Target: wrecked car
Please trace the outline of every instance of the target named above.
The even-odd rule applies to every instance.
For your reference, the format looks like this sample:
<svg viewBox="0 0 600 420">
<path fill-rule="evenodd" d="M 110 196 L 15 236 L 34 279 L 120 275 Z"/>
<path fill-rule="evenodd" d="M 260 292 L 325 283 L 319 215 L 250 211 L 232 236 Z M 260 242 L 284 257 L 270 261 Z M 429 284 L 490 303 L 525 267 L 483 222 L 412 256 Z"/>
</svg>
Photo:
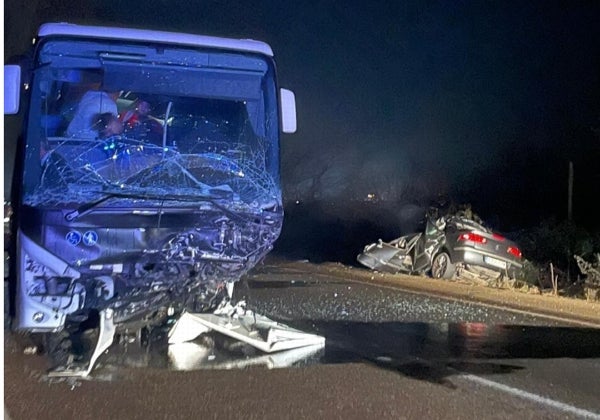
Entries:
<svg viewBox="0 0 600 420">
<path fill-rule="evenodd" d="M 16 114 L 23 107 L 25 124 L 19 143 L 14 175 L 11 229 L 15 240 L 10 279 L 15 330 L 43 335 L 49 352 L 71 345 L 70 333 L 91 325 L 100 330 L 95 356 L 107 348 L 118 331 L 136 331 L 163 323 L 167 317 L 187 311 L 200 313 L 214 310 L 226 299 L 231 299 L 234 284 L 271 250 L 282 229 L 283 214 L 279 171 L 279 133 L 296 131 L 294 93 L 277 87 L 272 49 L 264 42 L 145 30 L 50 23 L 40 27 L 30 60 L 5 66 L 5 114 Z M 117 92 L 115 100 L 119 120 L 130 111 L 137 111 L 144 100 L 147 125 L 133 130 L 131 125 L 107 134 L 99 128 L 97 135 L 69 130 L 85 92 L 94 91 Z"/>
<path fill-rule="evenodd" d="M 495 280 L 502 276 L 513 278 L 517 277 L 522 266 L 522 254 L 517 244 L 486 227 L 480 222 L 460 213 L 440 217 L 434 212 L 427 212 L 424 231 L 399 237 L 389 242 L 379 241 L 365 246 L 363 250 L 357 257 L 359 263 L 376 271 L 422 275 L 429 275 L 434 278 L 449 279 L 456 277 L 468 277 L 488 281 Z"/>
</svg>

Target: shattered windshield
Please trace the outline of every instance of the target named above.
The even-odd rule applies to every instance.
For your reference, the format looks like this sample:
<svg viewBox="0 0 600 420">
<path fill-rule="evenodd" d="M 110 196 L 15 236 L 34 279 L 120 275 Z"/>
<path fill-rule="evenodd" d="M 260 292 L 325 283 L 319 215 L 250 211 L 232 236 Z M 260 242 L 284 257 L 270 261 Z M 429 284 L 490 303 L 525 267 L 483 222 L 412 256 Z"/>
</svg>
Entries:
<svg viewBox="0 0 600 420">
<path fill-rule="evenodd" d="M 266 58 L 248 54 L 207 51 L 190 48 L 68 40 L 48 40 L 40 46 L 33 81 L 24 172 L 24 204 L 35 206 L 80 205 L 113 194 L 138 198 L 136 206 L 162 199 L 176 206 L 203 198 L 221 199 L 252 206 L 270 206 L 281 203 L 279 184 L 277 107 L 273 65 Z M 131 198 L 106 201 L 106 206 L 130 206 Z"/>
</svg>

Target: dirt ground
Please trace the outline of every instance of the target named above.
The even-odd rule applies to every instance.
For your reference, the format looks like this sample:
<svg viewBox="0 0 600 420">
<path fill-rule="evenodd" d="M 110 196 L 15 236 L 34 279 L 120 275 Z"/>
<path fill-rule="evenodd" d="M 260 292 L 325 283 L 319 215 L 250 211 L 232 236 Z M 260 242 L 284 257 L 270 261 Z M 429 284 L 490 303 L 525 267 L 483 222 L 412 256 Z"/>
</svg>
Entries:
<svg viewBox="0 0 600 420">
<path fill-rule="evenodd" d="M 389 285 L 410 291 L 444 296 L 462 300 L 475 301 L 491 305 L 511 308 L 528 312 L 538 313 L 590 327 L 600 327 L 600 302 L 587 301 L 583 299 L 560 296 L 555 296 L 550 293 L 540 293 L 538 289 L 521 289 L 509 287 L 492 287 L 473 282 L 460 280 L 438 280 L 423 276 L 416 276 L 382 273 L 366 269 L 348 266 L 338 263 L 325 263 L 317 264 L 306 261 L 295 261 L 283 260 L 276 257 L 268 257 L 265 262 L 265 266 L 274 264 L 301 271 L 316 271 L 320 273 L 340 278 L 357 278 L 363 281 Z"/>
</svg>

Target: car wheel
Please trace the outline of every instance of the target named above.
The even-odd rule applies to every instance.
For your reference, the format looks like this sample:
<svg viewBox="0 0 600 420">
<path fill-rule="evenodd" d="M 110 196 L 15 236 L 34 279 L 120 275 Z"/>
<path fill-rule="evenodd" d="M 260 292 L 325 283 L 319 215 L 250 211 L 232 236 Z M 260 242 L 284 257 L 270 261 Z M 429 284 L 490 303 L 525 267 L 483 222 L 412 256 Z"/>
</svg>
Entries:
<svg viewBox="0 0 600 420">
<path fill-rule="evenodd" d="M 449 279 L 453 277 L 456 271 L 455 266 L 451 261 L 449 255 L 445 252 L 441 252 L 435 256 L 432 263 L 431 272 L 431 276 L 434 278 L 438 278 Z"/>
</svg>

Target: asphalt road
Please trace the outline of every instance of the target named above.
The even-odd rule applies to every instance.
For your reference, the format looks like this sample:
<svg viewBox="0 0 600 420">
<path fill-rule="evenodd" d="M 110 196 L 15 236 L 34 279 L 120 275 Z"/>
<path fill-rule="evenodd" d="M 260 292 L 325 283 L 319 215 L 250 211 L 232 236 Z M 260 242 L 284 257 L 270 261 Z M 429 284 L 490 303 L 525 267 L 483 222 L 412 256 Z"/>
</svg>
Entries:
<svg viewBox="0 0 600 420">
<path fill-rule="evenodd" d="M 458 300 L 361 283 L 351 276 L 345 279 L 316 273 L 308 263 L 305 271 L 277 266 L 261 266 L 235 293 L 245 297 L 250 308 L 292 326 L 324 336 L 327 344 L 321 350 L 287 368 L 268 368 L 279 365 L 273 358 L 250 352 L 232 353 L 230 361 L 217 357 L 223 367 L 207 364 L 177 365 L 158 335 L 155 347 L 134 351 L 115 344 L 101 360 L 88 380 L 50 381 L 45 373 L 48 365 L 43 355 L 24 355 L 27 340 L 5 331 L 5 411 L 11 419 L 77 418 L 146 419 L 213 418 L 231 419 L 378 418 L 440 418 L 520 418 L 600 418 L 600 329 L 583 327 L 555 318 Z M 245 368 L 230 369 L 252 360 Z"/>
</svg>

